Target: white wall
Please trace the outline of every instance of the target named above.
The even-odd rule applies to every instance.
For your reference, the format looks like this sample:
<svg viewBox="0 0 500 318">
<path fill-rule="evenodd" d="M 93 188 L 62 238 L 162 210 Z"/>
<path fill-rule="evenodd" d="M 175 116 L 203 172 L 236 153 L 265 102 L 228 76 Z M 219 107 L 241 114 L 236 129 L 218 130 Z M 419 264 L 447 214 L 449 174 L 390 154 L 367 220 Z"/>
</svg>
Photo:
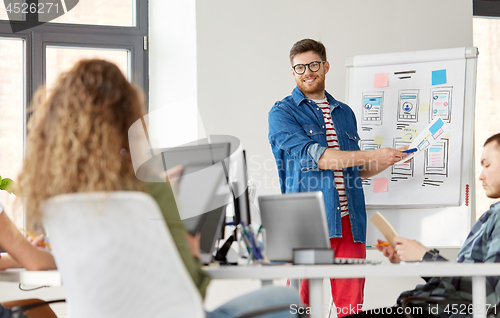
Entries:
<svg viewBox="0 0 500 318">
<path fill-rule="evenodd" d="M 198 104 L 207 134 L 229 134 L 239 137 L 251 160 L 250 175 L 261 184 L 258 194 L 279 192 L 276 168 L 267 137 L 268 130 L 267 115 L 274 102 L 290 94 L 295 85 L 290 69 L 288 57 L 290 47 L 298 40 L 308 37 L 322 41 L 326 47 L 331 69 L 327 77 L 327 90 L 339 100 L 344 100 L 345 90 L 345 58 L 353 55 L 468 46 L 472 46 L 472 5 L 470 0 L 411 1 L 403 0 L 350 0 L 342 1 L 320 0 L 254 0 L 248 1 L 213 0 L 196 2 L 198 81 Z"/>
<path fill-rule="evenodd" d="M 181 137 L 194 139 L 205 134 L 226 134 L 238 137 L 248 152 L 250 175 L 260 185 L 258 194 L 279 193 L 279 186 L 275 164 L 267 138 L 267 113 L 274 103 L 289 94 L 295 85 L 288 60 L 289 48 L 298 40 L 308 37 L 323 41 L 332 68 L 327 76 L 327 90 L 340 101 L 345 99 L 345 58 L 355 55 L 468 46 L 472 46 L 472 0 L 413 1 L 407 0 L 350 0 L 342 1 L 320 0 L 247 0 L 243 1 L 223 0 L 199 1 L 193 0 L 150 0 L 150 113 L 163 109 L 162 113 L 152 117 L 154 131 L 153 138 L 159 146 L 164 146 Z M 201 115 L 198 127 L 194 122 L 197 107 Z M 176 127 L 166 124 L 170 118 L 176 118 Z"/>
<path fill-rule="evenodd" d="M 149 131 L 153 147 L 161 148 L 173 146 L 191 141 L 198 138 L 197 120 L 198 116 L 197 103 L 197 56 L 196 33 L 196 0 L 150 0 L 149 12 L 150 18 L 149 64 L 150 78 L 150 88 L 149 101 L 150 105 L 149 120 Z M 166 136 L 176 136 L 170 139 Z"/>
</svg>

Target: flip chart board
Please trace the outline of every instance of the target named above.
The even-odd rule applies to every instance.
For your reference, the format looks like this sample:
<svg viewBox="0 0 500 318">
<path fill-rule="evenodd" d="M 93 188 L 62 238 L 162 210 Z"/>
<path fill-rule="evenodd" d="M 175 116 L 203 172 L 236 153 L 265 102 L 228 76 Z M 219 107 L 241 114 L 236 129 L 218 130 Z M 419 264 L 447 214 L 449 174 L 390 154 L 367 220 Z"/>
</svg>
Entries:
<svg viewBox="0 0 500 318">
<path fill-rule="evenodd" d="M 362 180 L 369 217 L 374 214 L 375 209 L 380 210 L 401 236 L 417 239 L 430 246 L 460 246 L 469 232 L 475 213 L 473 198 L 474 180 L 474 112 L 477 48 L 453 48 L 446 49 L 357 56 L 346 59 L 347 76 L 346 95 L 347 103 L 356 114 L 361 150 L 368 150 L 386 147 L 396 148 L 418 144 L 419 151 L 415 153 L 411 160 L 392 166 L 374 177 Z M 374 243 L 382 235 L 369 223 L 368 244 Z"/>
</svg>

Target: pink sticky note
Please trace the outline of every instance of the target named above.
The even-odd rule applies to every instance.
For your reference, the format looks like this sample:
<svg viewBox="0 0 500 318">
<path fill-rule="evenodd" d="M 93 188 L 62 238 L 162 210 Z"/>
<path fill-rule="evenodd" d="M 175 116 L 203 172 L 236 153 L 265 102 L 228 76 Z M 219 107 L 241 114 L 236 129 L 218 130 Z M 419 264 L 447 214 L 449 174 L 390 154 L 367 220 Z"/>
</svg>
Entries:
<svg viewBox="0 0 500 318">
<path fill-rule="evenodd" d="M 388 190 L 388 178 L 374 178 L 373 191 L 375 193 L 383 192 L 387 192 Z"/>
<path fill-rule="evenodd" d="M 374 85 L 375 88 L 387 87 L 389 82 L 388 79 L 388 73 L 378 73 L 380 74 L 375 74 Z"/>
</svg>

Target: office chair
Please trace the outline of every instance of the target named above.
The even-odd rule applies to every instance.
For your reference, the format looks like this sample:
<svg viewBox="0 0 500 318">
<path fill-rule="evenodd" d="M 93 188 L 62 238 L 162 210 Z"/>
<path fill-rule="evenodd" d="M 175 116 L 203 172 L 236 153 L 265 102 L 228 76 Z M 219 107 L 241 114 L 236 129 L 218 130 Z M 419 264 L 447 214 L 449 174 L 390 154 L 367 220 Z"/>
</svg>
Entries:
<svg viewBox="0 0 500 318">
<path fill-rule="evenodd" d="M 64 302 L 64 299 L 60 300 L 56 300 L 47 302 L 40 299 L 36 299 L 25 299 L 12 301 L 2 302 L 1 305 L 7 309 L 11 309 L 12 313 L 10 314 L 9 318 L 16 318 L 20 316 L 19 314 L 22 312 L 29 318 L 57 318 L 56 314 L 52 310 L 48 305 L 51 303 Z M 23 308 L 23 311 L 19 310 L 19 308 Z"/>
<path fill-rule="evenodd" d="M 69 318 L 183 317 L 200 318 L 205 317 L 201 297 L 182 261 L 159 208 L 153 198 L 142 192 L 121 191 L 108 193 L 100 192 L 59 195 L 47 201 L 44 206 L 44 225 L 49 236 L 55 260 L 65 287 Z M 243 314 L 239 317 L 248 318 L 268 312 L 289 309 L 289 304 Z"/>
</svg>

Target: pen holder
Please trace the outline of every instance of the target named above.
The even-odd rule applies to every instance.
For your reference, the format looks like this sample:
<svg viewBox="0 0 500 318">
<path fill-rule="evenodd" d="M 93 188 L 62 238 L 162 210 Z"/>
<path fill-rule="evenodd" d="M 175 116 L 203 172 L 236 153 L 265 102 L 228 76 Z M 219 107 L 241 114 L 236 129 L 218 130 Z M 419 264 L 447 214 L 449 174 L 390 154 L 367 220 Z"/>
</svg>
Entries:
<svg viewBox="0 0 500 318">
<path fill-rule="evenodd" d="M 267 259 L 266 252 L 267 252 L 266 247 L 267 247 L 266 240 L 266 230 L 263 228 L 261 228 L 259 232 L 259 230 L 257 231 L 256 240 L 258 245 L 260 249 L 260 251 L 264 259 Z"/>
<path fill-rule="evenodd" d="M 251 253 L 250 253 L 246 243 L 243 236 L 243 230 L 241 225 L 242 224 L 238 225 L 236 231 L 237 235 L 238 257 L 238 265 L 247 265 L 251 263 L 252 262 L 251 257 Z"/>
<path fill-rule="evenodd" d="M 251 263 L 256 262 L 265 258 L 264 254 L 265 246 L 265 232 L 263 228 L 259 228 L 256 232 L 251 225 L 247 227 L 241 224 L 237 226 L 237 232 L 238 252 L 239 258 L 238 263 L 243 265 L 247 265 Z"/>
</svg>

